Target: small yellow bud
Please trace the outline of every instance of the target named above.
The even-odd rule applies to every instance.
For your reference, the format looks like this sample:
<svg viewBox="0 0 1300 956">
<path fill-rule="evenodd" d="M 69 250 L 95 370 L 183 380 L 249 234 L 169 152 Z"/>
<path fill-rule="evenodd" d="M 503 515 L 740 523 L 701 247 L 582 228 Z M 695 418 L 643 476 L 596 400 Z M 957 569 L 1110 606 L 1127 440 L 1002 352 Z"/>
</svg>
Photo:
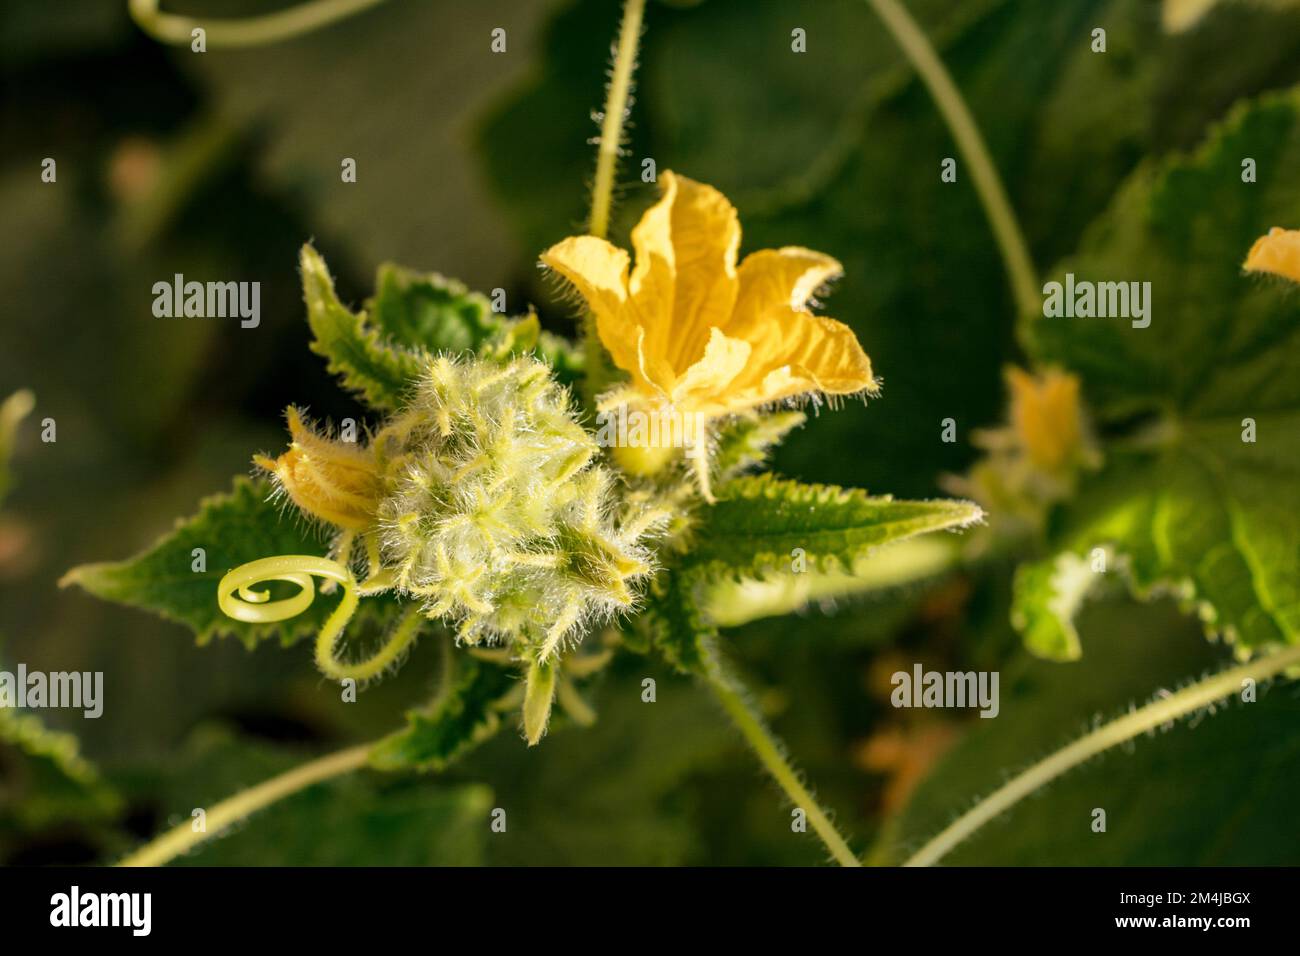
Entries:
<svg viewBox="0 0 1300 956">
<path fill-rule="evenodd" d="M 263 456 L 255 456 L 254 462 L 272 475 L 294 503 L 306 513 L 342 528 L 357 531 L 367 530 L 375 524 L 375 514 L 382 499 L 382 483 L 378 469 L 370 453 L 354 444 L 331 440 L 315 433 L 303 421 L 297 410 L 290 408 L 287 414 L 292 443 L 288 451 L 273 460 Z"/>
</svg>

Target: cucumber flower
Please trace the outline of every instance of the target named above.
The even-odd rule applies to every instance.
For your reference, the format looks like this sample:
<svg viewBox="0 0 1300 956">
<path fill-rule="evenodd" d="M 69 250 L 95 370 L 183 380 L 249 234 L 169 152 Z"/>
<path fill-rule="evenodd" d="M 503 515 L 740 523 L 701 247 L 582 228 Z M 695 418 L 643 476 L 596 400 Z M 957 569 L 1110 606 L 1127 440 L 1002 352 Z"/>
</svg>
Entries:
<svg viewBox="0 0 1300 956">
<path fill-rule="evenodd" d="M 797 246 L 752 252 L 737 264 L 741 232 L 736 210 L 717 189 L 665 171 L 661 176 L 662 198 L 646 212 L 632 232 L 635 265 L 626 251 L 594 236 L 569 237 L 545 251 L 540 260 L 574 286 L 593 315 L 601 343 L 631 380 L 601 397 L 601 412 L 626 406 L 626 411 L 686 422 L 680 433 L 706 435 L 710 422 L 795 399 L 875 393 L 878 387 L 869 360 L 849 326 L 809 311 L 813 293 L 843 272 L 839 263 L 829 256 Z M 654 443 L 661 429 L 649 429 L 650 440 L 643 449 L 615 449 L 621 464 L 632 473 L 652 474 L 670 462 L 676 449 Z M 691 447 L 702 492 L 710 501 L 706 440 Z"/>
</svg>

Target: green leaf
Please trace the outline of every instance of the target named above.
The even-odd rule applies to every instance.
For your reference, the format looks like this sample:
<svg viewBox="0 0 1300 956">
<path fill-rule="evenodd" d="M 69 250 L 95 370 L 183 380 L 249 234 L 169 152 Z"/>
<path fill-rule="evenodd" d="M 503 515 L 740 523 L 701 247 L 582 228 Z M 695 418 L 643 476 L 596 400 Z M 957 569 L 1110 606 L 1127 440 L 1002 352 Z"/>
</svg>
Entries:
<svg viewBox="0 0 1300 956">
<path fill-rule="evenodd" d="M 368 303 L 368 311 L 380 333 L 395 344 L 417 352 L 473 353 L 501 360 L 520 354 L 535 354 L 553 366 L 559 378 L 567 384 L 582 372 L 582 354 L 564 338 L 542 331 L 536 315 L 531 313 L 515 319 L 493 312 L 487 297 L 437 273 L 421 273 L 389 263 L 379 267 L 375 295 Z"/>
<path fill-rule="evenodd" d="M 1241 274 L 1240 264 L 1254 240 L 1276 224 L 1296 225 L 1300 194 L 1300 91 L 1266 97 L 1237 110 L 1198 152 L 1136 174 L 1057 273 L 1093 281 L 1150 281 L 1150 327 L 1136 329 L 1128 319 L 1034 318 L 1024 329 L 1038 362 L 1062 364 L 1080 375 L 1095 418 L 1118 439 L 1108 447 L 1106 468 L 1088 481 L 1056 521 L 1055 546 L 1080 556 L 1098 545 L 1113 547 L 1139 595 L 1170 589 L 1198 610 L 1208 631 L 1247 648 L 1300 640 L 1300 399 L 1300 304 L 1291 288 Z M 1023 620 L 1043 622 L 1051 611 L 1041 588 L 1022 594 Z M 1243 182 L 1243 159 L 1257 163 L 1258 182 Z"/>
<path fill-rule="evenodd" d="M 1294 812 L 1300 797 L 1300 743 L 1295 732 L 1300 706 L 1293 683 L 1260 684 L 1256 703 L 1232 700 L 1105 753 L 1056 780 L 957 847 L 941 864 L 957 866 L 1197 866 L 1290 865 L 1295 855 Z M 902 812 L 886 826 L 883 862 L 897 863 L 1014 774 L 1071 742 L 1093 727 L 1224 664 L 1223 651 L 1201 640 L 1197 628 L 1166 604 L 1135 605 L 1126 600 L 1089 605 L 1080 625 L 1089 641 L 1089 654 L 1069 666 L 1022 656 L 1001 668 L 999 717 L 967 720 L 965 736 L 933 767 Z M 1093 808 L 1106 809 L 1106 833 L 1092 832 Z"/>
<path fill-rule="evenodd" d="M 731 573 L 750 574 L 788 568 L 799 550 L 810 568 L 852 569 L 857 561 L 876 547 L 931 531 L 963 528 L 982 519 L 982 512 L 975 504 L 960 500 L 898 501 L 888 496 L 869 496 L 862 490 L 804 484 L 767 475 L 741 478 L 719 487 L 717 503 L 703 512 L 690 560 L 697 564 L 717 564 Z"/>
<path fill-rule="evenodd" d="M 703 614 L 718 627 L 735 627 L 760 619 L 802 612 L 811 605 L 832 607 L 845 600 L 886 593 L 936 577 L 952 568 L 961 556 L 954 542 L 932 537 L 917 537 L 887 545 L 858 560 L 852 571 L 811 567 L 802 573 L 794 574 L 779 570 L 752 577 L 729 576 L 707 580 L 699 591 L 699 603 Z"/>
<path fill-rule="evenodd" d="M 411 349 L 454 352 L 476 351 L 483 342 L 500 331 L 504 319 L 492 313 L 489 301 L 484 295 L 468 290 L 463 284 L 434 273 L 421 273 L 388 263 L 379 266 L 375 294 L 369 304 L 369 311 L 377 327 L 393 342 Z"/>
<path fill-rule="evenodd" d="M 340 303 L 323 259 L 310 245 L 303 245 L 300 258 L 305 303 L 314 339 L 310 346 L 313 351 L 327 359 L 329 371 L 339 375 L 347 388 L 357 392 L 373 408 L 383 411 L 397 411 L 404 403 L 404 397 L 419 377 L 424 362 L 419 353 L 388 340 L 368 322 L 365 311 L 354 313 Z M 390 304 L 389 314 L 399 321 L 404 316 Z"/>
<path fill-rule="evenodd" d="M 965 501 L 905 502 L 827 486 L 801 484 L 766 474 L 736 479 L 721 486 L 717 503 L 703 511 L 692 549 L 680 565 L 662 570 L 651 584 L 644 609 L 634 625 L 631 647 L 643 652 L 653 648 L 678 670 L 699 674 L 702 667 L 701 639 L 715 635 L 719 626 L 732 626 L 772 614 L 788 613 L 813 600 L 826 600 L 911 581 L 947 566 L 953 559 L 952 549 L 943 547 L 899 555 L 897 568 L 888 551 L 873 553 L 877 547 L 934 530 L 959 528 L 981 519 L 981 510 Z M 802 548 L 806 571 L 790 573 L 792 552 Z"/>
<path fill-rule="evenodd" d="M 278 623 L 256 624 L 228 618 L 218 607 L 217 584 L 228 571 L 253 560 L 287 554 L 322 554 L 326 550 L 319 538 L 299 516 L 286 512 L 272 500 L 273 490 L 267 482 L 235 478 L 231 492 L 203 499 L 195 516 L 177 521 L 175 528 L 143 553 L 125 561 L 82 565 L 66 573 L 60 586 L 76 585 L 105 600 L 150 611 L 191 628 L 201 645 L 218 636 L 234 635 L 250 648 L 278 636 L 284 646 L 317 631 L 337 602 L 337 597 L 320 596 L 299 616 Z M 395 600 L 382 596 L 363 600 L 351 627 L 364 620 L 387 621 L 396 609 Z M 203 548 L 206 570 L 194 571 L 195 548 Z"/>
<path fill-rule="evenodd" d="M 459 757 L 497 732 L 503 723 L 497 705 L 505 695 L 518 686 L 518 674 L 511 669 L 472 657 L 467 652 L 454 653 L 454 677 L 430 706 L 407 712 L 407 727 L 390 735 L 377 744 L 371 754 L 371 764 L 378 769 L 395 770 L 405 769 L 442 770 Z"/>
<path fill-rule="evenodd" d="M 563 338 L 542 332 L 534 314 L 515 320 L 492 312 L 487 298 L 435 273 L 421 273 L 388 263 L 379 268 L 375 293 L 364 310 L 354 313 L 340 303 L 322 257 L 308 244 L 301 252 L 301 265 L 308 320 L 314 334 L 311 349 L 328 360 L 328 368 L 341 377 L 345 386 L 359 393 L 373 409 L 394 412 L 404 405 L 405 397 L 421 375 L 428 354 L 471 352 L 502 361 L 516 354 L 534 354 L 551 364 L 561 382 L 571 385 L 581 374 L 583 363 L 580 353 Z"/>
</svg>

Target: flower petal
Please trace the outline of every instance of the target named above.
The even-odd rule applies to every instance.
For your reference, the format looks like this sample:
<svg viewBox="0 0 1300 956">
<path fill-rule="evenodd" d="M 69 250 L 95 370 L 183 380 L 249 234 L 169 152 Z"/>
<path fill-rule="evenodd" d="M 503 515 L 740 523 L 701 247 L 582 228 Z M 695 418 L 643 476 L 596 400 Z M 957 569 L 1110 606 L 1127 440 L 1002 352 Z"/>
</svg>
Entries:
<svg viewBox="0 0 1300 956">
<path fill-rule="evenodd" d="M 736 260 L 740 241 L 740 227 L 735 207 L 716 189 L 665 170 L 660 177 L 664 198 L 647 212 L 633 234 L 637 260 L 632 285 L 639 313 L 648 330 L 648 350 L 664 357 L 679 375 L 702 357 L 713 327 L 723 327 L 737 296 Z M 663 279 L 666 269 L 671 270 L 671 286 Z M 646 305 L 653 295 L 654 310 Z"/>
<path fill-rule="evenodd" d="M 700 360 L 691 365 L 680 378 L 673 392 L 673 400 L 688 409 L 712 414 L 739 411 L 744 408 L 733 408 L 729 396 L 730 386 L 746 369 L 752 350 L 751 345 L 742 340 L 729 337 L 716 327 L 712 327 L 708 343 Z"/>
<path fill-rule="evenodd" d="M 860 392 L 875 393 L 878 389 L 869 358 L 862 349 L 852 329 L 840 321 L 790 309 L 778 327 L 780 331 L 764 340 L 762 357 L 753 356 L 745 373 L 731 387 L 751 406 L 813 392 L 835 395 L 855 394 Z"/>
<path fill-rule="evenodd" d="M 734 314 L 725 331 L 729 336 L 743 339 L 754 345 L 748 368 L 733 386 L 751 406 L 814 391 L 830 394 L 850 394 L 877 388 L 871 365 L 851 329 L 842 323 L 810 313 L 806 306 L 816 289 L 843 271 L 835 259 L 805 248 L 787 247 L 775 250 L 763 250 L 747 256 L 738 269 L 739 289 Z"/>
<path fill-rule="evenodd" d="M 640 322 L 651 337 L 649 347 L 660 360 L 668 358 L 662 345 L 672 324 L 676 266 L 672 237 L 672 208 L 677 192 L 677 182 L 671 173 L 665 172 L 661 178 L 662 194 L 661 199 L 645 211 L 631 234 L 636 257 L 629 283 L 630 294 Z"/>
<path fill-rule="evenodd" d="M 542 263 L 558 273 L 574 286 L 596 318 L 597 328 L 601 340 L 619 367 L 635 374 L 638 367 L 637 346 L 639 335 L 636 320 L 628 306 L 628 276 L 629 258 L 626 252 L 601 239 L 590 236 L 569 237 L 544 252 L 540 258 Z"/>
</svg>

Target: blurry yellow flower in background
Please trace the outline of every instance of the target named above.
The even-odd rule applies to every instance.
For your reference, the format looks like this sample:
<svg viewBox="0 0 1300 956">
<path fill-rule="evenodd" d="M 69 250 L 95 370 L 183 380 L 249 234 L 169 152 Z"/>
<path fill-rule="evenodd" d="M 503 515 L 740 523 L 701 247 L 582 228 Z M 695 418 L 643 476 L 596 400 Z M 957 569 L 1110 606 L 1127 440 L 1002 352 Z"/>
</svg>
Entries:
<svg viewBox="0 0 1300 956">
<path fill-rule="evenodd" d="M 1075 466 L 1084 450 L 1083 433 L 1078 377 L 1055 369 L 1049 369 L 1039 377 L 1013 366 L 1009 366 L 1004 373 L 1011 397 L 1010 420 L 1018 443 L 1033 465 L 1047 473 L 1057 474 Z"/>
<path fill-rule="evenodd" d="M 644 214 L 632 232 L 635 266 L 626 251 L 592 235 L 567 238 L 544 252 L 540 260 L 571 283 L 594 315 L 600 340 L 631 382 L 601 398 L 602 410 L 624 405 L 656 414 L 692 416 L 708 421 L 800 396 L 873 393 L 878 389 L 869 360 L 848 325 L 812 313 L 807 307 L 817 289 L 843 272 L 836 259 L 796 246 L 753 252 L 736 265 L 741 233 L 736 210 L 717 189 L 665 171 L 661 176 L 662 198 Z M 667 462 L 668 455 L 642 456 L 634 470 L 650 473 Z M 708 478 L 706 463 L 697 465 L 707 498 Z"/>
<path fill-rule="evenodd" d="M 1242 267 L 1245 271 L 1270 273 L 1300 283 L 1300 231 L 1273 227 L 1266 235 L 1258 239 L 1252 246 Z"/>
<path fill-rule="evenodd" d="M 1003 371 L 1009 394 L 1008 424 L 974 432 L 973 441 L 986 455 L 972 466 L 968 476 L 947 478 L 943 483 L 946 490 L 974 497 L 990 513 L 992 534 L 1012 537 L 1041 530 L 1050 506 L 1073 495 L 1080 471 L 1099 468 L 1102 458 L 1086 417 L 1078 376 L 1053 367 L 1034 373 L 1010 365 Z"/>
</svg>

